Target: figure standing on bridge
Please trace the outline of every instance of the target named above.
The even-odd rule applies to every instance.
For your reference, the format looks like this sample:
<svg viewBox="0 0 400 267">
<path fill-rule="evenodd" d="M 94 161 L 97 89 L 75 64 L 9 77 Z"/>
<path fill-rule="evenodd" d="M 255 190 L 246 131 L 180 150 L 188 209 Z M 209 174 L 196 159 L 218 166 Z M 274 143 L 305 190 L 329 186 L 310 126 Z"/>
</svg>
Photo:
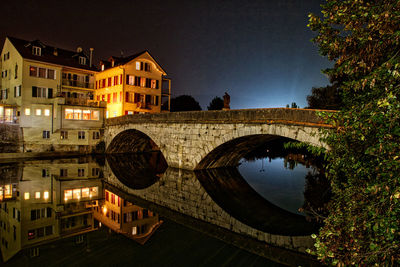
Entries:
<svg viewBox="0 0 400 267">
<path fill-rule="evenodd" d="M 224 107 L 223 105 L 223 110 L 230 110 L 230 96 L 226 91 L 223 97 Z"/>
</svg>

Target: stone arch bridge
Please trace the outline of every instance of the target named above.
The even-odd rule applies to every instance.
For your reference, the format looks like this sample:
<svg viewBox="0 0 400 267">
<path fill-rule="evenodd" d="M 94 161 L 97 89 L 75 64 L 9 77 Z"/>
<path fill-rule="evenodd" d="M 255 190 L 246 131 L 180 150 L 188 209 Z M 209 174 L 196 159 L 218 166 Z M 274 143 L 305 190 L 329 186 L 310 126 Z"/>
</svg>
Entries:
<svg viewBox="0 0 400 267">
<path fill-rule="evenodd" d="M 318 146 L 326 146 L 319 141 L 320 136 L 319 129 L 328 127 L 317 114 L 315 110 L 279 108 L 264 109 L 231 110 L 223 111 L 201 111 L 135 115 L 130 115 L 107 119 L 105 129 L 106 153 L 123 153 L 156 150 L 161 150 L 169 166 L 179 168 L 191 170 L 213 168 L 236 165 L 243 156 L 263 143 L 267 142 L 279 137 L 284 137 Z"/>
</svg>

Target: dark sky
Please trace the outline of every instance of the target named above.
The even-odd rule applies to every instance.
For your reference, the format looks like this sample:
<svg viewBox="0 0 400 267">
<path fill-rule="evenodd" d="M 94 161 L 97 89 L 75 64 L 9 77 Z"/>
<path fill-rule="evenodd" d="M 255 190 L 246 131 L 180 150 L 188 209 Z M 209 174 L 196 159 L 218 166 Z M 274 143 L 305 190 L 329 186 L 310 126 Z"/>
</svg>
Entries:
<svg viewBox="0 0 400 267">
<path fill-rule="evenodd" d="M 320 14 L 320 0 L 273 0 L 191 1 L 130 1 L 126 0 L 102 1 L 15 0 L 0 2 L 1 13 L 0 36 L 2 41 L 6 35 L 29 40 L 39 39 L 47 44 L 67 49 L 75 50 L 79 45 L 88 51 L 89 47 L 93 47 L 96 61 L 114 55 L 118 56 L 122 53 L 126 56 L 148 49 L 172 79 L 173 95 L 189 94 L 195 97 L 205 109 L 214 96 L 222 96 L 226 90 L 231 96 L 231 108 L 283 107 L 287 104 L 295 102 L 302 107 L 306 106 L 306 98 L 313 86 L 325 86 L 329 81 L 320 71 L 332 64 L 318 54 L 318 49 L 310 40 L 314 34 L 307 27 L 309 12 Z"/>
</svg>

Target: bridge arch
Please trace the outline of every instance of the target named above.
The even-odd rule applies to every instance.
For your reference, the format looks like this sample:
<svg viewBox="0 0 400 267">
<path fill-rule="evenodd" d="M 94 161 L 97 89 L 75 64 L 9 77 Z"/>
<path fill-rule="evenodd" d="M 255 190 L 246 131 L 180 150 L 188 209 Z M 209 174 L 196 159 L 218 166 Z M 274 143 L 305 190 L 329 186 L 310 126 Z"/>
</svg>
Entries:
<svg viewBox="0 0 400 267">
<path fill-rule="evenodd" d="M 205 145 L 198 153 L 199 157 L 195 169 L 207 169 L 231 166 L 236 166 L 245 155 L 266 143 L 283 137 L 296 141 L 309 143 L 318 146 L 323 146 L 318 139 L 318 128 L 302 128 L 291 126 L 273 124 L 275 125 L 245 125 L 240 129 L 233 129 L 232 133 L 226 134 L 221 138 L 216 138 L 214 143 Z"/>
<path fill-rule="evenodd" d="M 111 140 L 109 144 L 106 149 L 106 154 L 121 153 L 126 153 L 145 152 L 156 151 L 160 150 L 159 147 L 153 139 L 143 132 L 136 129 L 125 129 L 114 136 Z"/>
</svg>

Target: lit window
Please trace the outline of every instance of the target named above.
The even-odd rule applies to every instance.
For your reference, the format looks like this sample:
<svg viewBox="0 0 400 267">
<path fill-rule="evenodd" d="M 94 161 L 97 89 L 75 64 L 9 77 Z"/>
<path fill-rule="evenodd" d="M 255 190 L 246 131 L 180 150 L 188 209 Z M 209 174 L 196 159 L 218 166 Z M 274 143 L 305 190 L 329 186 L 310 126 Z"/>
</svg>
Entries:
<svg viewBox="0 0 400 267">
<path fill-rule="evenodd" d="M 36 116 L 41 116 L 41 109 L 36 109 Z"/>
<path fill-rule="evenodd" d="M 73 109 L 65 109 L 65 119 L 73 119 Z"/>
<path fill-rule="evenodd" d="M 106 111 L 106 118 L 110 117 L 109 116 L 109 111 Z"/>
<path fill-rule="evenodd" d="M 78 201 L 81 197 L 81 189 L 73 189 L 73 199 L 78 199 Z"/>
<path fill-rule="evenodd" d="M 50 116 L 50 110 L 49 109 L 45 109 L 44 114 L 46 116 Z"/>
<path fill-rule="evenodd" d="M 74 109 L 73 112 L 73 119 L 78 120 L 80 120 L 82 117 L 82 110 L 78 109 Z"/>
<path fill-rule="evenodd" d="M 104 71 L 105 67 L 105 65 L 103 63 L 101 66 L 101 70 Z"/>
<path fill-rule="evenodd" d="M 25 192 L 24 194 L 24 198 L 25 200 L 29 200 L 30 198 L 30 193 L 29 192 Z"/>
<path fill-rule="evenodd" d="M 146 78 L 142 77 L 140 79 L 140 86 L 142 87 L 146 87 Z"/>
<path fill-rule="evenodd" d="M 91 187 L 90 190 L 90 195 L 88 196 L 93 197 L 97 197 L 98 195 L 98 187 Z"/>
<path fill-rule="evenodd" d="M 31 112 L 30 113 L 30 108 L 26 108 L 25 111 L 25 115 L 30 116 Z"/>
<path fill-rule="evenodd" d="M 64 199 L 65 201 L 73 199 L 72 198 L 72 193 L 73 195 L 72 190 L 64 190 Z"/>
<path fill-rule="evenodd" d="M 43 196 L 46 201 L 49 197 L 49 192 L 47 191 L 45 191 Z"/>
<path fill-rule="evenodd" d="M 91 113 L 91 120 L 99 120 L 99 111 L 97 110 L 92 110 Z"/>
<path fill-rule="evenodd" d="M 140 70 L 140 64 L 141 66 L 140 62 L 137 61 L 136 64 L 136 70 Z"/>
<path fill-rule="evenodd" d="M 157 80 L 152 79 L 151 82 L 151 88 L 156 89 L 157 87 Z"/>
<path fill-rule="evenodd" d="M 39 192 L 35 192 L 35 197 L 36 199 L 40 199 L 41 193 Z"/>
<path fill-rule="evenodd" d="M 90 120 L 91 111 L 89 110 L 83 110 L 83 120 Z"/>
<path fill-rule="evenodd" d="M 82 188 L 82 198 L 88 198 L 90 196 L 90 192 L 89 188 Z"/>
<path fill-rule="evenodd" d="M 136 235 L 137 233 L 137 226 L 133 226 L 135 227 L 132 227 L 132 235 Z"/>
</svg>

